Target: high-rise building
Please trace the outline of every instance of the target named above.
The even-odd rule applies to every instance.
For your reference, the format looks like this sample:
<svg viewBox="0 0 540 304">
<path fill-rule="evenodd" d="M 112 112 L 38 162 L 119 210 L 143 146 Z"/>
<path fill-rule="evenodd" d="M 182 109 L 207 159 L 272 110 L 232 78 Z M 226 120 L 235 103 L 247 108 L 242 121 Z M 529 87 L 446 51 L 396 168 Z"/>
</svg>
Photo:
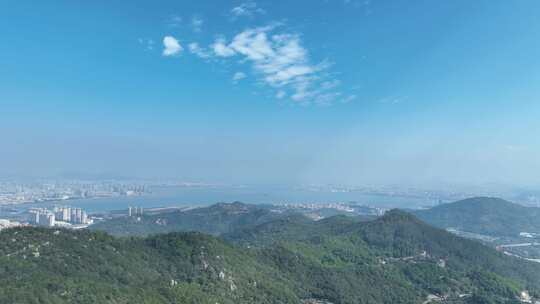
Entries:
<svg viewBox="0 0 540 304">
<path fill-rule="evenodd" d="M 70 218 L 70 212 L 69 208 L 63 208 L 62 213 L 62 220 L 66 222 L 69 222 Z"/>
<path fill-rule="evenodd" d="M 128 209 L 128 216 L 142 216 L 143 214 L 143 207 L 139 207 L 135 206 L 136 207 L 129 206 Z"/>
<path fill-rule="evenodd" d="M 74 222 L 79 224 L 83 223 L 82 220 L 82 210 L 79 208 L 77 208 L 76 211 L 76 218 Z"/>
<path fill-rule="evenodd" d="M 33 222 L 35 224 L 39 224 L 39 212 L 36 212 L 32 214 L 31 217 L 31 222 Z"/>
<path fill-rule="evenodd" d="M 84 211 L 82 211 L 82 216 L 81 220 L 83 224 L 87 224 L 88 222 L 88 217 L 86 212 Z"/>
<path fill-rule="evenodd" d="M 48 213 L 47 216 L 47 226 L 50 227 L 56 226 L 55 225 L 55 217 L 54 213 Z"/>
<path fill-rule="evenodd" d="M 56 220 L 58 220 L 66 222 L 70 222 L 70 208 L 66 207 L 58 207 L 60 208 L 55 208 L 57 211 L 55 213 Z"/>
<path fill-rule="evenodd" d="M 49 211 L 38 211 L 37 216 L 38 216 L 38 220 L 37 224 L 41 226 L 44 226 L 51 227 L 55 225 L 55 214 Z"/>
<path fill-rule="evenodd" d="M 60 207 L 58 206 L 53 208 L 53 211 L 49 210 L 45 208 L 33 208 L 29 210 L 30 215 L 28 221 L 33 224 L 43 226 L 55 226 L 57 221 L 61 221 L 73 224 L 86 224 L 91 222 L 86 212 L 80 208 Z"/>
<path fill-rule="evenodd" d="M 70 220 L 69 222 L 75 223 L 76 221 L 77 216 L 76 211 L 76 209 L 74 208 L 70 208 Z"/>
</svg>

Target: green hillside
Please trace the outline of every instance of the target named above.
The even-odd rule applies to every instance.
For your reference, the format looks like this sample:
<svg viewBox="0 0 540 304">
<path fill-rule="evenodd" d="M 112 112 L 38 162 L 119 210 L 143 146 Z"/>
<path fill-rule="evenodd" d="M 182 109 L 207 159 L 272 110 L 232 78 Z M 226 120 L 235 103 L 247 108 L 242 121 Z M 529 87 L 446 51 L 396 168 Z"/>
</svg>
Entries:
<svg viewBox="0 0 540 304">
<path fill-rule="evenodd" d="M 291 290 L 289 282 L 278 275 L 269 267 L 257 262 L 249 252 L 235 248 L 216 238 L 198 233 L 178 233 L 160 235 L 144 239 L 140 238 L 119 239 L 100 232 L 43 229 L 39 228 L 18 228 L 0 232 L 0 303 L 194 303 L 251 303 L 298 303 L 299 299 Z"/>
<path fill-rule="evenodd" d="M 482 197 L 476 197 L 434 207 L 427 210 L 415 211 L 414 214 L 419 218 L 432 225 L 443 228 L 454 228 L 463 231 L 494 236 L 500 236 L 517 237 L 520 232 L 527 232 L 540 233 L 540 208 L 527 207 L 512 203 L 498 198 Z"/>
<path fill-rule="evenodd" d="M 146 215 L 139 217 L 122 217 L 97 223 L 91 226 L 90 229 L 104 231 L 114 235 L 121 236 L 136 235 L 141 236 L 160 233 L 187 231 L 195 231 L 202 232 L 213 235 L 218 235 L 239 229 L 253 226 L 280 218 L 281 214 L 273 212 L 270 209 L 255 205 L 245 204 L 237 202 L 231 204 L 223 203 L 216 204 L 208 207 L 150 215 Z"/>
<path fill-rule="evenodd" d="M 0 303 L 259 303 L 332 303 L 339 304 L 366 303 L 423 303 L 429 299 L 449 303 L 516 303 L 521 290 L 529 290 L 535 297 L 540 286 L 540 265 L 509 257 L 473 241 L 463 239 L 423 223 L 410 214 L 399 211 L 392 211 L 377 220 L 365 221 L 349 217 L 338 216 L 318 221 L 312 221 L 302 216 L 290 215 L 252 227 L 243 227 L 225 234 L 222 239 L 199 233 L 171 233 L 144 237 L 117 238 L 102 232 L 25 228 L 10 229 L 0 232 Z"/>
<path fill-rule="evenodd" d="M 351 290 L 363 290 L 362 294 L 374 298 L 395 296 L 388 290 L 396 291 L 396 297 L 402 297 L 406 293 L 408 298 L 424 297 L 428 294 L 444 295 L 457 301 L 465 301 L 459 296 L 470 295 L 466 301 L 480 301 L 481 297 L 485 303 L 498 303 L 520 289 L 537 290 L 540 286 L 540 265 L 508 257 L 477 242 L 461 238 L 423 223 L 410 214 L 401 211 L 393 210 L 377 220 L 366 222 L 357 222 L 345 217 L 337 217 L 318 222 L 307 223 L 302 220 L 292 221 L 289 225 L 282 222 L 268 223 L 250 231 L 244 231 L 224 236 L 230 241 L 246 246 L 256 246 L 260 248 L 266 248 L 265 257 L 275 252 L 275 258 L 279 261 L 285 256 L 305 259 L 310 262 L 310 267 L 305 269 L 296 269 L 297 265 L 287 265 L 281 269 L 294 277 L 303 284 L 302 278 L 321 277 L 314 281 L 326 282 L 319 287 L 340 299 L 347 294 L 349 298 L 344 303 L 362 303 Z M 375 294 L 380 288 L 372 289 L 362 284 L 366 282 L 377 282 L 385 291 L 384 295 Z M 482 280 L 492 281 L 487 289 Z M 343 290 L 344 286 L 349 286 L 349 290 Z"/>
</svg>

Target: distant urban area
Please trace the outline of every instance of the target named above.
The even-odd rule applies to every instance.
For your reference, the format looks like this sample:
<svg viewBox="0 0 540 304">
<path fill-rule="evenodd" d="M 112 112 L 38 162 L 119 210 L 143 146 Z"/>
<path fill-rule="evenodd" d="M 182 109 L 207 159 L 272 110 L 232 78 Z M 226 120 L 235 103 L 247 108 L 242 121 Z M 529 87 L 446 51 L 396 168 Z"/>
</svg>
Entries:
<svg viewBox="0 0 540 304">
<path fill-rule="evenodd" d="M 150 193 L 153 187 L 174 187 L 197 188 L 223 187 L 238 188 L 251 187 L 244 185 L 232 185 L 166 180 L 146 181 L 132 180 L 106 180 L 100 181 L 39 179 L 30 181 L 6 180 L 0 180 L 0 205 L 4 205 L 62 201 L 78 199 L 100 198 L 144 195 Z M 388 185 L 364 185 L 358 186 L 336 185 L 302 185 L 298 186 L 290 186 L 290 190 L 297 190 L 315 192 L 344 193 L 354 193 L 366 195 L 420 199 L 437 203 L 454 201 L 473 196 L 486 196 L 503 197 L 525 205 L 540 206 L 540 191 L 534 190 L 514 189 L 495 185 L 464 188 L 456 186 L 445 186 L 438 189 L 415 187 L 408 187 Z"/>
<path fill-rule="evenodd" d="M 95 221 L 88 215 L 86 211 L 80 208 L 74 208 L 67 206 L 56 206 L 52 209 L 42 208 L 29 208 L 23 215 L 19 214 L 13 218 L 8 218 L 0 219 L 0 230 L 8 228 L 23 226 L 60 227 L 78 229 L 87 227 Z"/>
<path fill-rule="evenodd" d="M 87 227 L 95 222 L 121 216 L 142 216 L 144 211 L 151 213 L 176 208 L 182 209 L 200 206 L 196 203 L 190 204 L 174 205 L 175 202 L 168 202 L 160 206 L 146 209 L 142 206 L 128 206 L 129 202 L 116 210 L 109 210 L 93 213 L 76 206 L 72 206 L 71 202 L 79 200 L 88 200 L 100 198 L 133 198 L 151 194 L 155 188 L 190 188 L 207 189 L 219 187 L 226 189 L 240 189 L 250 187 L 243 185 L 226 185 L 179 181 L 123 181 L 111 180 L 95 181 L 73 180 L 44 180 L 23 181 L 7 180 L 0 181 L 0 229 L 11 227 L 28 225 L 33 226 L 63 227 L 76 229 Z M 414 208 L 423 209 L 478 195 L 503 197 L 523 205 L 532 206 L 540 206 L 540 195 L 533 191 L 517 190 L 493 190 L 489 188 L 480 188 L 468 191 L 454 187 L 447 187 L 443 190 L 431 190 L 392 186 L 353 186 L 331 185 L 302 185 L 289 188 L 291 192 L 300 191 L 310 193 L 351 194 L 351 197 L 366 195 L 372 197 L 377 201 L 377 197 L 386 198 L 399 198 L 405 201 L 412 199 L 420 200 L 426 204 Z M 398 205 L 389 205 L 383 206 L 364 201 L 347 200 L 337 201 L 289 201 L 285 199 L 271 202 L 276 211 L 298 211 L 315 220 L 338 214 L 380 216 L 392 208 L 402 208 Z M 484 238 L 478 234 L 470 233 L 469 238 Z M 467 234 L 467 232 L 450 230 L 457 234 Z"/>
<path fill-rule="evenodd" d="M 139 183 L 133 183 L 102 181 L 97 182 L 79 181 L 38 181 L 30 182 L 0 181 L 0 204 L 11 204 L 34 203 L 52 201 L 57 201 L 86 198 L 107 197 L 143 195 L 147 190 L 147 185 Z"/>
</svg>

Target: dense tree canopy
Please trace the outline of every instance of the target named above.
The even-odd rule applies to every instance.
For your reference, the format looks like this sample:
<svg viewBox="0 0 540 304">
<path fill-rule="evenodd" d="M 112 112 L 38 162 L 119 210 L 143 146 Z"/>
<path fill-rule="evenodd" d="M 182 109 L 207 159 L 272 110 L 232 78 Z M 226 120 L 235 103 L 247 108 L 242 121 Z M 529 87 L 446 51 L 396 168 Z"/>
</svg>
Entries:
<svg viewBox="0 0 540 304">
<path fill-rule="evenodd" d="M 410 214 L 395 210 L 376 220 L 367 221 L 340 215 L 315 222 L 300 215 L 289 214 L 259 222 L 261 210 L 224 206 L 235 219 L 235 229 L 230 226 L 218 237 L 196 232 L 175 232 L 144 237 L 114 237 L 99 231 L 32 228 L 15 228 L 0 232 L 0 303 L 279 303 L 308 303 L 313 300 L 344 304 L 361 303 L 422 303 L 430 299 L 445 300 L 449 303 L 514 303 L 524 289 L 537 296 L 540 285 L 540 265 L 504 255 L 479 243 L 461 238 L 425 224 Z M 240 218 L 250 219 L 240 226 Z M 245 210 L 238 214 L 235 208 Z M 210 209 L 216 218 L 216 209 Z"/>
</svg>

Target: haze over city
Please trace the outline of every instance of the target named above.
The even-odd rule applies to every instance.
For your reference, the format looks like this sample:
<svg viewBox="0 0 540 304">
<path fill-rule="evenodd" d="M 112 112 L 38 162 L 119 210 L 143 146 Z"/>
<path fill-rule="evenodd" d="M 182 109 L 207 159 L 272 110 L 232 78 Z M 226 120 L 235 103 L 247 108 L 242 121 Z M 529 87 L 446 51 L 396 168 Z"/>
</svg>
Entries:
<svg viewBox="0 0 540 304">
<path fill-rule="evenodd" d="M 537 17 L 540 3 L 529 1 L 397 1 L 318 0 L 314 1 L 171 1 L 89 2 L 3 1 L 0 5 L 0 31 L 4 40 L 0 49 L 0 135 L 1 139 L 0 164 L 2 177 L 53 177 L 58 176 L 156 178 L 171 178 L 207 182 L 238 183 L 261 183 L 406 184 L 438 186 L 444 184 L 472 185 L 490 183 L 535 186 L 539 184 L 540 144 L 536 135 L 540 130 L 539 78 L 540 24 Z"/>
</svg>

